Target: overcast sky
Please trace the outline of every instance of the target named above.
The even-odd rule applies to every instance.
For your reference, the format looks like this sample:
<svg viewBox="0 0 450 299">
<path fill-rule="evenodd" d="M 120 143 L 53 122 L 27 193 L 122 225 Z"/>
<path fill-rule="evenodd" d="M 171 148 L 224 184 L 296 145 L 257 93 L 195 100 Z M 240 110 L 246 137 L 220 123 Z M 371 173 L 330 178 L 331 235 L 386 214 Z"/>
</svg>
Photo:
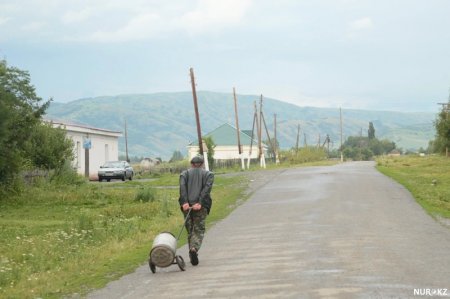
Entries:
<svg viewBox="0 0 450 299">
<path fill-rule="evenodd" d="M 6 59 L 8 64 L 28 71 L 40 97 L 65 102 L 85 97 L 138 93 L 190 91 L 189 67 L 194 67 L 198 89 L 232 93 L 233 85 L 240 94 L 259 94 L 303 106 L 355 108 L 403 111 L 438 111 L 437 102 L 448 102 L 450 83 L 450 0 L 281 0 L 277 1 L 263 0 L 94 0 L 0 0 L 0 58 Z"/>
</svg>

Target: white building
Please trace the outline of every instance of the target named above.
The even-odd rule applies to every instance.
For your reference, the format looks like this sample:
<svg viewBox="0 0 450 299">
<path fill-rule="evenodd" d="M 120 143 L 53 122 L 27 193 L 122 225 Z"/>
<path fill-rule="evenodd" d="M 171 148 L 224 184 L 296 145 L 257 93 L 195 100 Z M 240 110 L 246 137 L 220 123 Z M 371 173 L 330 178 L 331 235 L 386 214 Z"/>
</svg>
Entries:
<svg viewBox="0 0 450 299">
<path fill-rule="evenodd" d="M 237 134 L 237 129 L 228 123 L 225 123 L 209 133 L 204 137 L 211 137 L 216 146 L 214 149 L 214 160 L 225 160 L 240 159 L 238 147 Z M 247 159 L 250 152 L 250 146 L 252 148 L 250 159 L 258 159 L 258 143 L 254 138 L 252 142 L 251 134 L 243 133 L 247 131 L 240 131 L 239 133 L 241 146 L 244 157 Z M 195 141 L 188 145 L 188 154 L 189 160 L 193 157 L 198 154 L 199 150 L 198 141 Z M 263 151 L 266 151 L 266 146 L 263 146 Z"/>
<path fill-rule="evenodd" d="M 97 172 L 101 165 L 108 161 L 117 161 L 119 157 L 118 144 L 118 137 L 122 137 L 122 133 L 120 132 L 74 124 L 57 121 L 50 121 L 54 127 L 58 127 L 64 129 L 68 137 L 73 140 L 74 148 L 73 150 L 74 154 L 73 166 L 80 175 L 88 175 L 90 179 L 97 179 Z"/>
</svg>

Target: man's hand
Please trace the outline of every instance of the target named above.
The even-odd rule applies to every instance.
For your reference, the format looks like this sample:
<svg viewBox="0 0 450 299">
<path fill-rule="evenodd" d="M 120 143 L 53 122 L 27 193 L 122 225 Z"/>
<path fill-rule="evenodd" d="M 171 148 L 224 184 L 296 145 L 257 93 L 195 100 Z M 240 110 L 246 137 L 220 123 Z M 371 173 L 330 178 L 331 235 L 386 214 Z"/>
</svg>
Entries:
<svg viewBox="0 0 450 299">
<path fill-rule="evenodd" d="M 184 211 L 188 211 L 190 207 L 188 203 L 186 203 L 182 205 L 183 212 Z"/>
<path fill-rule="evenodd" d="M 203 206 L 199 203 L 197 203 L 193 205 L 192 208 L 194 211 L 197 211 L 201 209 L 202 207 Z"/>
</svg>

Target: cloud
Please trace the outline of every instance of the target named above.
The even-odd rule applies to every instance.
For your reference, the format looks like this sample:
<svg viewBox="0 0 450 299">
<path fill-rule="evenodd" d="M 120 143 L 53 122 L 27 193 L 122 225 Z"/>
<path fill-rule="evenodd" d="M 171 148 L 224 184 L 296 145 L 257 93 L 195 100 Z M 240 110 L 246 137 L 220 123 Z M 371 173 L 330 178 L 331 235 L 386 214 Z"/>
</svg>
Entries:
<svg viewBox="0 0 450 299">
<path fill-rule="evenodd" d="M 32 22 L 24 24 L 21 28 L 23 31 L 32 32 L 38 32 L 42 30 L 46 25 L 46 23 L 44 22 L 36 21 L 32 21 Z"/>
<path fill-rule="evenodd" d="M 181 27 L 191 33 L 199 33 L 211 31 L 239 23 L 243 18 L 251 5 L 251 0 L 232 0 L 226 1 L 204 0 L 200 0 L 196 9 L 183 15 L 180 22 Z"/>
<path fill-rule="evenodd" d="M 350 29 L 354 31 L 357 31 L 369 29 L 373 27 L 375 25 L 370 17 L 365 17 L 354 21 L 350 24 Z"/>
<path fill-rule="evenodd" d="M 196 7 L 192 9 L 188 2 L 178 5 L 165 4 L 163 5 L 153 5 L 149 4 L 140 6 L 140 9 L 129 9 L 123 12 L 120 18 L 117 14 L 119 7 L 114 7 L 114 10 L 110 10 L 109 16 L 110 20 L 102 24 L 92 24 L 102 28 L 95 30 L 91 30 L 91 34 L 78 33 L 78 36 L 69 36 L 64 39 L 68 40 L 85 42 L 83 41 L 108 43 L 145 40 L 169 34 L 175 32 L 186 32 L 192 35 L 196 35 L 213 32 L 216 32 L 237 24 L 242 20 L 251 4 L 251 0 L 231 0 L 227 1 L 199 0 Z M 68 24 L 85 20 L 89 18 L 93 19 L 94 10 L 87 9 L 80 11 L 69 11 L 63 17 L 62 21 Z M 111 27 L 117 27 L 112 30 Z M 96 18 L 101 17 L 97 15 Z"/>
<path fill-rule="evenodd" d="M 72 10 L 65 13 L 64 14 L 61 19 L 63 23 L 68 24 L 74 23 L 78 23 L 87 20 L 92 14 L 92 9 L 88 7 L 80 10 Z"/>
<path fill-rule="evenodd" d="M 92 35 L 88 36 L 88 40 L 92 41 L 103 42 L 120 42 L 136 40 L 144 40 L 152 37 L 156 35 L 160 30 L 161 18 L 157 14 L 149 13 L 145 13 L 136 16 L 131 19 L 125 26 L 114 31 L 98 31 L 93 33 Z"/>
<path fill-rule="evenodd" d="M 347 32 L 346 34 L 347 38 L 352 39 L 357 38 L 363 36 L 368 32 L 371 31 L 374 26 L 374 23 L 371 17 L 365 17 L 352 21 L 350 24 L 349 22 Z"/>
<path fill-rule="evenodd" d="M 6 23 L 11 19 L 7 17 L 0 17 L 0 26 Z"/>
</svg>

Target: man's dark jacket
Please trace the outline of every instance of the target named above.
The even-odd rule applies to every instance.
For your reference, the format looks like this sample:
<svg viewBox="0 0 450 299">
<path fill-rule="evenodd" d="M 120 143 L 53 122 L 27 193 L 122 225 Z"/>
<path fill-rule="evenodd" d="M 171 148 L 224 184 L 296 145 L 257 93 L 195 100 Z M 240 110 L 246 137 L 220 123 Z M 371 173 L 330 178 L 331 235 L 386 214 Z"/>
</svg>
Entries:
<svg viewBox="0 0 450 299">
<path fill-rule="evenodd" d="M 202 168 L 191 168 L 186 170 L 181 173 L 179 182 L 180 188 L 180 193 L 179 202 L 180 206 L 188 202 L 190 206 L 194 205 L 195 203 L 199 203 L 207 209 L 208 215 L 212 205 L 212 200 L 210 194 L 213 185 L 214 179 L 214 175 L 213 173 Z"/>
</svg>

